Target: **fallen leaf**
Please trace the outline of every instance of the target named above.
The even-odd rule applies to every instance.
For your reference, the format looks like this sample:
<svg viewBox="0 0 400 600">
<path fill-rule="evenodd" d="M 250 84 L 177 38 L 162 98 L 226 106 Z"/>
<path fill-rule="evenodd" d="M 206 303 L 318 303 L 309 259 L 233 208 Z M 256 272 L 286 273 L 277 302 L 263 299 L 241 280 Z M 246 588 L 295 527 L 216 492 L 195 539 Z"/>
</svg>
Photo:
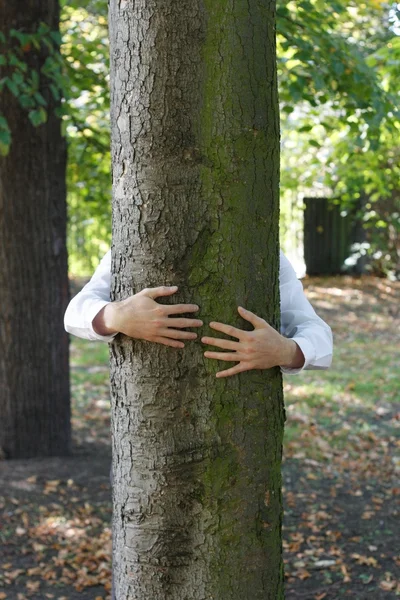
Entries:
<svg viewBox="0 0 400 600">
<path fill-rule="evenodd" d="M 390 591 L 395 589 L 397 584 L 395 580 L 390 580 L 388 581 L 381 581 L 379 585 L 382 590 L 386 591 Z"/>
<path fill-rule="evenodd" d="M 26 588 L 31 592 L 37 592 L 40 587 L 40 581 L 27 581 L 26 584 Z"/>
<path fill-rule="evenodd" d="M 310 577 L 311 577 L 311 575 L 306 569 L 302 570 L 297 573 L 297 577 L 302 580 L 306 579 Z"/>
<path fill-rule="evenodd" d="M 366 565 L 375 567 L 379 566 L 377 560 L 373 557 L 369 557 L 365 556 L 355 553 L 354 553 L 350 556 L 356 560 L 357 564 L 364 565 Z"/>
<path fill-rule="evenodd" d="M 343 582 L 345 583 L 349 583 L 351 580 L 349 573 L 346 566 L 343 563 L 341 566 L 341 571 L 343 575 Z"/>
</svg>

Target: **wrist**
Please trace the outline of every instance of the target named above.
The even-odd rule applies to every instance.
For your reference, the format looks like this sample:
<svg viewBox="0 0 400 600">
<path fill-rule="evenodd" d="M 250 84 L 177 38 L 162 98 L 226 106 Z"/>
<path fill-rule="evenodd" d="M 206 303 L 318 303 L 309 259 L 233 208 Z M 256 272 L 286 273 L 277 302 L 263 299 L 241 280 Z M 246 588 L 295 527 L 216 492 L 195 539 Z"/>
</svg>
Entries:
<svg viewBox="0 0 400 600">
<path fill-rule="evenodd" d="M 279 364 L 280 367 L 296 369 L 304 366 L 305 360 L 304 354 L 298 345 L 293 339 L 283 338 L 284 342 L 282 351 L 281 360 Z"/>
<path fill-rule="evenodd" d="M 118 308 L 119 302 L 110 302 L 103 307 L 95 317 L 92 322 L 92 326 L 94 331 L 99 335 L 104 336 L 113 335 L 119 332 L 117 321 Z"/>
</svg>

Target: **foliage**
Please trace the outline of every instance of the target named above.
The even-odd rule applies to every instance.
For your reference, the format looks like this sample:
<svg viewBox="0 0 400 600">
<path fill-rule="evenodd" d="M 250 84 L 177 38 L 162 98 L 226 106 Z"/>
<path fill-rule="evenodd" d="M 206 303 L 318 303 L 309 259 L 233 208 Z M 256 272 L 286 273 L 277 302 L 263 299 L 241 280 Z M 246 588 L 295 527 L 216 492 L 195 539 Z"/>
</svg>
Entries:
<svg viewBox="0 0 400 600">
<path fill-rule="evenodd" d="M 394 265 L 398 251 L 398 153 L 399 77 L 398 22 L 400 5 L 376 0 L 351 1 L 337 0 L 327 3 L 322 0 L 278 1 L 277 16 L 277 39 L 282 129 L 282 173 L 281 182 L 284 231 L 294 227 L 289 209 L 294 192 L 298 197 L 312 191 L 342 197 L 345 207 L 367 194 L 370 205 L 364 216 L 370 231 L 374 233 L 370 248 L 375 254 L 390 245 L 389 264 Z M 70 268 L 75 274 L 90 273 L 110 244 L 111 216 L 111 194 L 108 65 L 107 0 L 71 1 L 61 0 L 61 22 L 63 69 L 57 59 L 58 35 L 42 29 L 32 34 L 13 31 L 13 58 L 3 48 L 0 61 L 12 69 L 0 83 L 11 87 L 30 113 L 32 121 L 38 124 L 46 119 L 46 98 L 37 95 L 37 78 L 45 74 L 54 95 L 64 93 L 64 124 L 69 140 L 68 187 Z M 54 63 L 49 72 L 34 74 L 24 61 L 26 45 L 46 44 Z M 0 116 L 0 144 L 4 153 L 11 141 L 7 121 Z M 296 220 L 302 217 L 298 204 L 295 208 Z"/>
<path fill-rule="evenodd" d="M 5 75 L 0 79 L 0 93 L 6 87 L 16 99 L 22 108 L 27 110 L 29 119 L 34 126 L 38 126 L 47 121 L 47 111 L 50 101 L 46 91 L 50 91 L 50 97 L 59 103 L 65 87 L 65 81 L 63 75 L 63 63 L 59 51 L 61 40 L 60 34 L 56 31 L 51 31 L 47 23 L 40 23 L 34 32 L 23 32 L 12 28 L 6 36 L 0 32 L 0 65 L 4 70 Z M 7 155 L 11 141 L 11 131 L 4 116 L 0 114 L 0 154 Z M 35 68 L 32 64 L 32 55 L 46 58 L 39 61 L 41 67 Z"/>
<path fill-rule="evenodd" d="M 400 271 L 399 248 L 399 202 L 397 190 L 399 186 L 398 154 L 399 78 L 398 26 L 400 5 L 389 6 L 383 2 L 373 1 L 358 3 L 332 2 L 324 7 L 324 27 L 319 30 L 314 8 L 323 6 L 318 0 L 311 0 L 279 9 L 281 16 L 278 44 L 282 53 L 280 61 L 281 83 L 283 150 L 282 155 L 283 227 L 286 232 L 292 227 L 293 203 L 289 189 L 300 195 L 323 195 L 340 197 L 345 210 L 358 203 L 360 196 L 366 199 L 365 210 L 362 217 L 368 230 L 369 248 L 360 248 L 363 252 L 367 250 L 379 261 L 379 270 L 386 273 Z M 303 85 L 304 93 L 299 93 Z"/>
<path fill-rule="evenodd" d="M 390 90 L 385 88 L 380 65 L 370 63 L 369 56 L 381 49 L 392 35 L 388 28 L 387 10 L 382 2 L 371 0 L 361 3 L 341 0 L 331 3 L 315 0 L 288 3 L 278 0 L 278 62 L 283 132 L 283 158 L 282 191 L 294 189 L 298 192 L 314 186 L 316 180 L 322 189 L 334 183 L 329 177 L 335 170 L 332 157 L 333 148 L 344 138 L 364 148 L 366 138 L 375 147 L 382 142 L 380 134 L 389 110 L 394 110 L 393 85 Z M 87 1 L 78 5 L 74 3 L 64 6 L 61 26 L 64 39 L 62 50 L 67 59 L 73 97 L 69 102 L 72 116 L 68 123 L 70 143 L 68 176 L 70 225 L 69 244 L 71 267 L 74 272 L 90 272 L 110 242 L 111 180 L 109 169 L 109 140 L 108 43 L 105 17 L 107 9 L 105 0 Z M 295 130 L 294 137 L 288 140 L 287 130 Z M 296 152 L 285 148 L 289 145 L 296 145 Z M 328 167 L 321 169 L 321 159 Z"/>
<path fill-rule="evenodd" d="M 375 150 L 371 145 L 362 149 L 346 137 L 338 142 L 332 154 L 332 158 L 336 166 L 329 179 L 331 185 L 341 197 L 345 207 L 351 205 L 360 197 L 365 196 L 364 211 L 362 215 L 368 234 L 370 244 L 368 249 L 374 260 L 375 269 L 384 274 L 400 277 L 400 141 L 400 122 L 388 116 L 381 126 L 379 147 Z M 371 66 L 380 70 L 386 89 L 394 93 L 400 94 L 399 82 L 400 74 L 400 37 L 394 37 L 383 47 L 369 56 L 368 61 Z"/>
<path fill-rule="evenodd" d="M 107 22 L 107 2 L 102 0 L 86 0 L 86 2 L 65 2 L 63 7 L 60 26 L 63 37 L 62 53 L 65 58 L 69 87 L 68 111 L 65 118 L 69 144 L 69 158 L 67 175 L 69 219 L 68 247 L 70 256 L 70 269 L 75 273 L 87 273 L 92 271 L 101 257 L 109 247 L 111 234 L 111 173 L 109 111 L 108 37 Z"/>
<path fill-rule="evenodd" d="M 329 106 L 331 112 L 337 114 L 341 120 L 350 123 L 352 133 L 361 136 L 366 125 L 369 131 L 369 138 L 376 142 L 379 137 L 379 126 L 394 107 L 392 97 L 383 89 L 380 73 L 366 61 L 370 52 L 376 50 L 386 39 L 387 35 L 382 22 L 384 15 L 381 2 L 346 2 L 339 0 L 327 3 L 322 0 L 303 0 L 299 2 L 278 3 L 278 62 L 281 84 L 280 93 L 283 115 L 292 113 L 299 104 L 307 103 L 311 107 Z M 332 124 L 321 120 L 322 125 L 330 132 Z"/>
</svg>

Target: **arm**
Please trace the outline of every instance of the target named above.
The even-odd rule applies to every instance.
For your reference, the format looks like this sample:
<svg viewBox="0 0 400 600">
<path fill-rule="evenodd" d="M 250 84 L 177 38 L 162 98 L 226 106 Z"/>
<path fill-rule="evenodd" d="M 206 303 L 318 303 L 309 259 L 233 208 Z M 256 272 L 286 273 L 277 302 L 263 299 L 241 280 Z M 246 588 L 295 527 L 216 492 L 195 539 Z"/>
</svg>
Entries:
<svg viewBox="0 0 400 600">
<path fill-rule="evenodd" d="M 281 252 L 280 275 L 281 317 L 281 332 L 285 337 L 294 341 L 300 348 L 305 358 L 304 365 L 299 369 L 291 365 L 282 366 L 282 372 L 295 374 L 304 369 L 326 369 L 330 367 L 332 361 L 333 347 L 333 341 L 331 329 L 317 314 L 306 297 L 301 283 L 297 278 L 294 270 L 287 258 Z"/>
<path fill-rule="evenodd" d="M 96 331 L 93 326 L 93 321 L 98 313 L 106 306 L 110 303 L 111 258 L 111 250 L 102 259 L 91 279 L 75 297 L 71 299 L 66 311 L 64 318 L 64 325 L 67 332 L 84 339 L 93 340 L 97 340 L 109 342 L 115 337 L 116 332 L 108 331 Z"/>
<path fill-rule="evenodd" d="M 111 341 L 115 335 L 119 332 L 136 339 L 141 339 L 177 348 L 184 348 L 183 340 L 191 340 L 197 337 L 195 333 L 181 330 L 188 327 L 198 327 L 202 325 L 202 321 L 198 319 L 181 318 L 179 314 L 198 312 L 199 306 L 188 304 L 165 305 L 157 303 L 156 298 L 163 296 L 170 296 L 177 292 L 177 286 L 165 286 L 154 288 L 147 288 L 121 301 L 115 302 L 110 302 L 111 252 L 108 252 L 102 260 L 91 280 L 71 301 L 66 312 L 64 322 L 67 331 L 82 338 L 93 340 Z"/>
</svg>

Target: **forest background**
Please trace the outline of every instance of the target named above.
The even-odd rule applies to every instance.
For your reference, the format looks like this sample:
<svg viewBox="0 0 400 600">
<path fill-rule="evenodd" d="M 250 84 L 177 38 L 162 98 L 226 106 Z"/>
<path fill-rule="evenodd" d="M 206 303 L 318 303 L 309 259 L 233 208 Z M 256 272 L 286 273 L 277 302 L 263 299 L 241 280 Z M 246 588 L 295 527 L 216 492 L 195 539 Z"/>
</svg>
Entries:
<svg viewBox="0 0 400 600">
<path fill-rule="evenodd" d="M 367 233 L 366 242 L 354 248 L 355 254 L 369 254 L 370 267 L 375 274 L 398 277 L 400 273 L 400 149 L 399 144 L 400 4 L 373 0 L 361 2 L 303 0 L 294 2 L 278 2 L 277 26 L 279 91 L 281 107 L 282 162 L 281 167 L 281 242 L 285 251 L 295 260 L 301 256 L 304 196 L 325 196 L 340 204 L 343 213 L 357 209 Z M 90 275 L 111 243 L 111 198 L 109 98 L 109 54 L 106 0 L 63 1 L 62 5 L 61 22 L 62 63 L 58 65 L 56 54 L 45 66 L 53 81 L 54 94 L 63 89 L 63 123 L 68 142 L 68 245 L 70 274 Z M 1 55 L 1 61 L 13 66 L 12 72 L 0 81 L 0 86 L 7 86 L 23 105 L 30 101 L 28 108 L 32 123 L 39 125 L 47 119 L 46 100 L 34 89 L 38 84 L 33 74 L 25 73 L 24 52 L 30 44 L 57 43 L 56 34 L 43 29 L 35 36 L 12 31 L 19 45 L 12 56 Z M 6 154 L 11 140 L 6 119 L 0 115 L 0 151 Z"/>
</svg>

